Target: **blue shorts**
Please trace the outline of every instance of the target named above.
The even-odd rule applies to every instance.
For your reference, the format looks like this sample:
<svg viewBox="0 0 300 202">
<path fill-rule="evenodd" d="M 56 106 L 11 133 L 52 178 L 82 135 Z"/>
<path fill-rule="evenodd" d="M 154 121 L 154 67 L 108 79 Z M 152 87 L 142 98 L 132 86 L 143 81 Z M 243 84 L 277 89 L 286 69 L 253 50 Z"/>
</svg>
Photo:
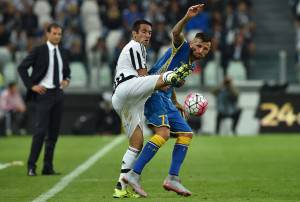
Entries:
<svg viewBox="0 0 300 202">
<path fill-rule="evenodd" d="M 145 115 L 147 122 L 148 125 L 152 125 L 156 127 L 158 127 L 165 126 L 170 128 L 170 132 L 173 133 L 193 133 L 192 129 L 190 127 L 179 111 L 168 97 L 163 96 L 163 94 L 159 92 L 154 92 L 151 96 L 147 101 L 145 105 Z"/>
</svg>

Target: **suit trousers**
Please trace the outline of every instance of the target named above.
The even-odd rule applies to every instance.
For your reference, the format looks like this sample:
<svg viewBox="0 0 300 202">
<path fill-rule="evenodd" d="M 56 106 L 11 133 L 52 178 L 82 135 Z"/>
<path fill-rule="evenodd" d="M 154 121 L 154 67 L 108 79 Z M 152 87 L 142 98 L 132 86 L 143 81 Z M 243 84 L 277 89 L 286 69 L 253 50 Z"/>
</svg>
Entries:
<svg viewBox="0 0 300 202">
<path fill-rule="evenodd" d="M 35 118 L 34 133 L 32 139 L 30 154 L 28 160 L 28 168 L 36 168 L 36 163 L 38 159 L 44 142 L 45 142 L 44 163 L 43 170 L 53 170 L 53 161 L 55 146 L 58 138 L 63 108 L 63 96 L 64 92 L 60 89 L 47 89 L 46 93 L 42 95 L 36 95 L 35 100 L 35 110 L 36 115 Z"/>
</svg>

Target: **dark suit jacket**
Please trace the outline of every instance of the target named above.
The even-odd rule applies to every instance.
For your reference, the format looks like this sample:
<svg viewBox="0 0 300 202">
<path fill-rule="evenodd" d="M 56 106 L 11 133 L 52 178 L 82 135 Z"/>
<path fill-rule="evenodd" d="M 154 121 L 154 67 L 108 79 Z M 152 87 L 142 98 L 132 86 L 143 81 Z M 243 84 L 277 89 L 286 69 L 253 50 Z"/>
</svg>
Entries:
<svg viewBox="0 0 300 202">
<path fill-rule="evenodd" d="M 32 86 L 37 85 L 45 76 L 47 72 L 49 64 L 49 50 L 47 45 L 46 43 L 42 45 L 34 48 L 29 54 L 21 63 L 18 67 L 18 71 L 21 78 L 28 91 L 27 92 L 26 100 L 30 100 L 34 98 L 35 93 L 31 90 Z M 71 72 L 69 67 L 68 54 L 66 50 L 60 47 L 59 46 L 59 50 L 62 58 L 63 66 L 63 79 L 65 80 L 70 79 L 70 76 Z M 32 73 L 33 74 L 29 75 L 28 70 L 31 66 L 32 68 Z"/>
</svg>

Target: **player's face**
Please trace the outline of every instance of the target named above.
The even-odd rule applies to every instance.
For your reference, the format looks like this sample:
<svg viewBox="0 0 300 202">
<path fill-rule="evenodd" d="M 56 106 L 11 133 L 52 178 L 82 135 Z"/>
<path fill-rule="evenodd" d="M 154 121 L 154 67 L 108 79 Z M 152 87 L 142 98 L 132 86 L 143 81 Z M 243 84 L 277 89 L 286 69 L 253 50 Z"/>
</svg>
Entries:
<svg viewBox="0 0 300 202">
<path fill-rule="evenodd" d="M 152 27 L 150 25 L 146 24 L 141 24 L 139 28 L 138 32 L 133 31 L 133 36 L 134 40 L 135 40 L 140 43 L 141 43 L 145 46 L 148 46 L 149 45 L 152 33 Z"/>
<path fill-rule="evenodd" d="M 210 51 L 211 47 L 211 42 L 204 42 L 200 39 L 196 38 L 192 40 L 190 44 L 190 48 L 192 49 L 192 53 L 195 58 L 198 59 L 204 58 L 208 53 Z"/>
<path fill-rule="evenodd" d="M 60 43 L 62 36 L 62 29 L 58 27 L 52 27 L 50 31 L 51 32 L 47 32 L 47 38 L 52 44 L 56 45 Z"/>
</svg>

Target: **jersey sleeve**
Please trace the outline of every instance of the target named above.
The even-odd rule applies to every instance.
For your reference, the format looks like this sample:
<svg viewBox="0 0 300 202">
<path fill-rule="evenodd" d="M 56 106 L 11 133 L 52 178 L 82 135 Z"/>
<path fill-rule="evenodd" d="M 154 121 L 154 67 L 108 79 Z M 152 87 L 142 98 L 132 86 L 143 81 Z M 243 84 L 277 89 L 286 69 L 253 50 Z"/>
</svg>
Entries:
<svg viewBox="0 0 300 202">
<path fill-rule="evenodd" d="M 133 68 L 137 70 L 147 68 L 146 65 L 146 50 L 145 46 L 139 43 L 134 43 L 132 47 L 129 48 L 129 60 L 130 60 L 133 67 Z"/>
</svg>

